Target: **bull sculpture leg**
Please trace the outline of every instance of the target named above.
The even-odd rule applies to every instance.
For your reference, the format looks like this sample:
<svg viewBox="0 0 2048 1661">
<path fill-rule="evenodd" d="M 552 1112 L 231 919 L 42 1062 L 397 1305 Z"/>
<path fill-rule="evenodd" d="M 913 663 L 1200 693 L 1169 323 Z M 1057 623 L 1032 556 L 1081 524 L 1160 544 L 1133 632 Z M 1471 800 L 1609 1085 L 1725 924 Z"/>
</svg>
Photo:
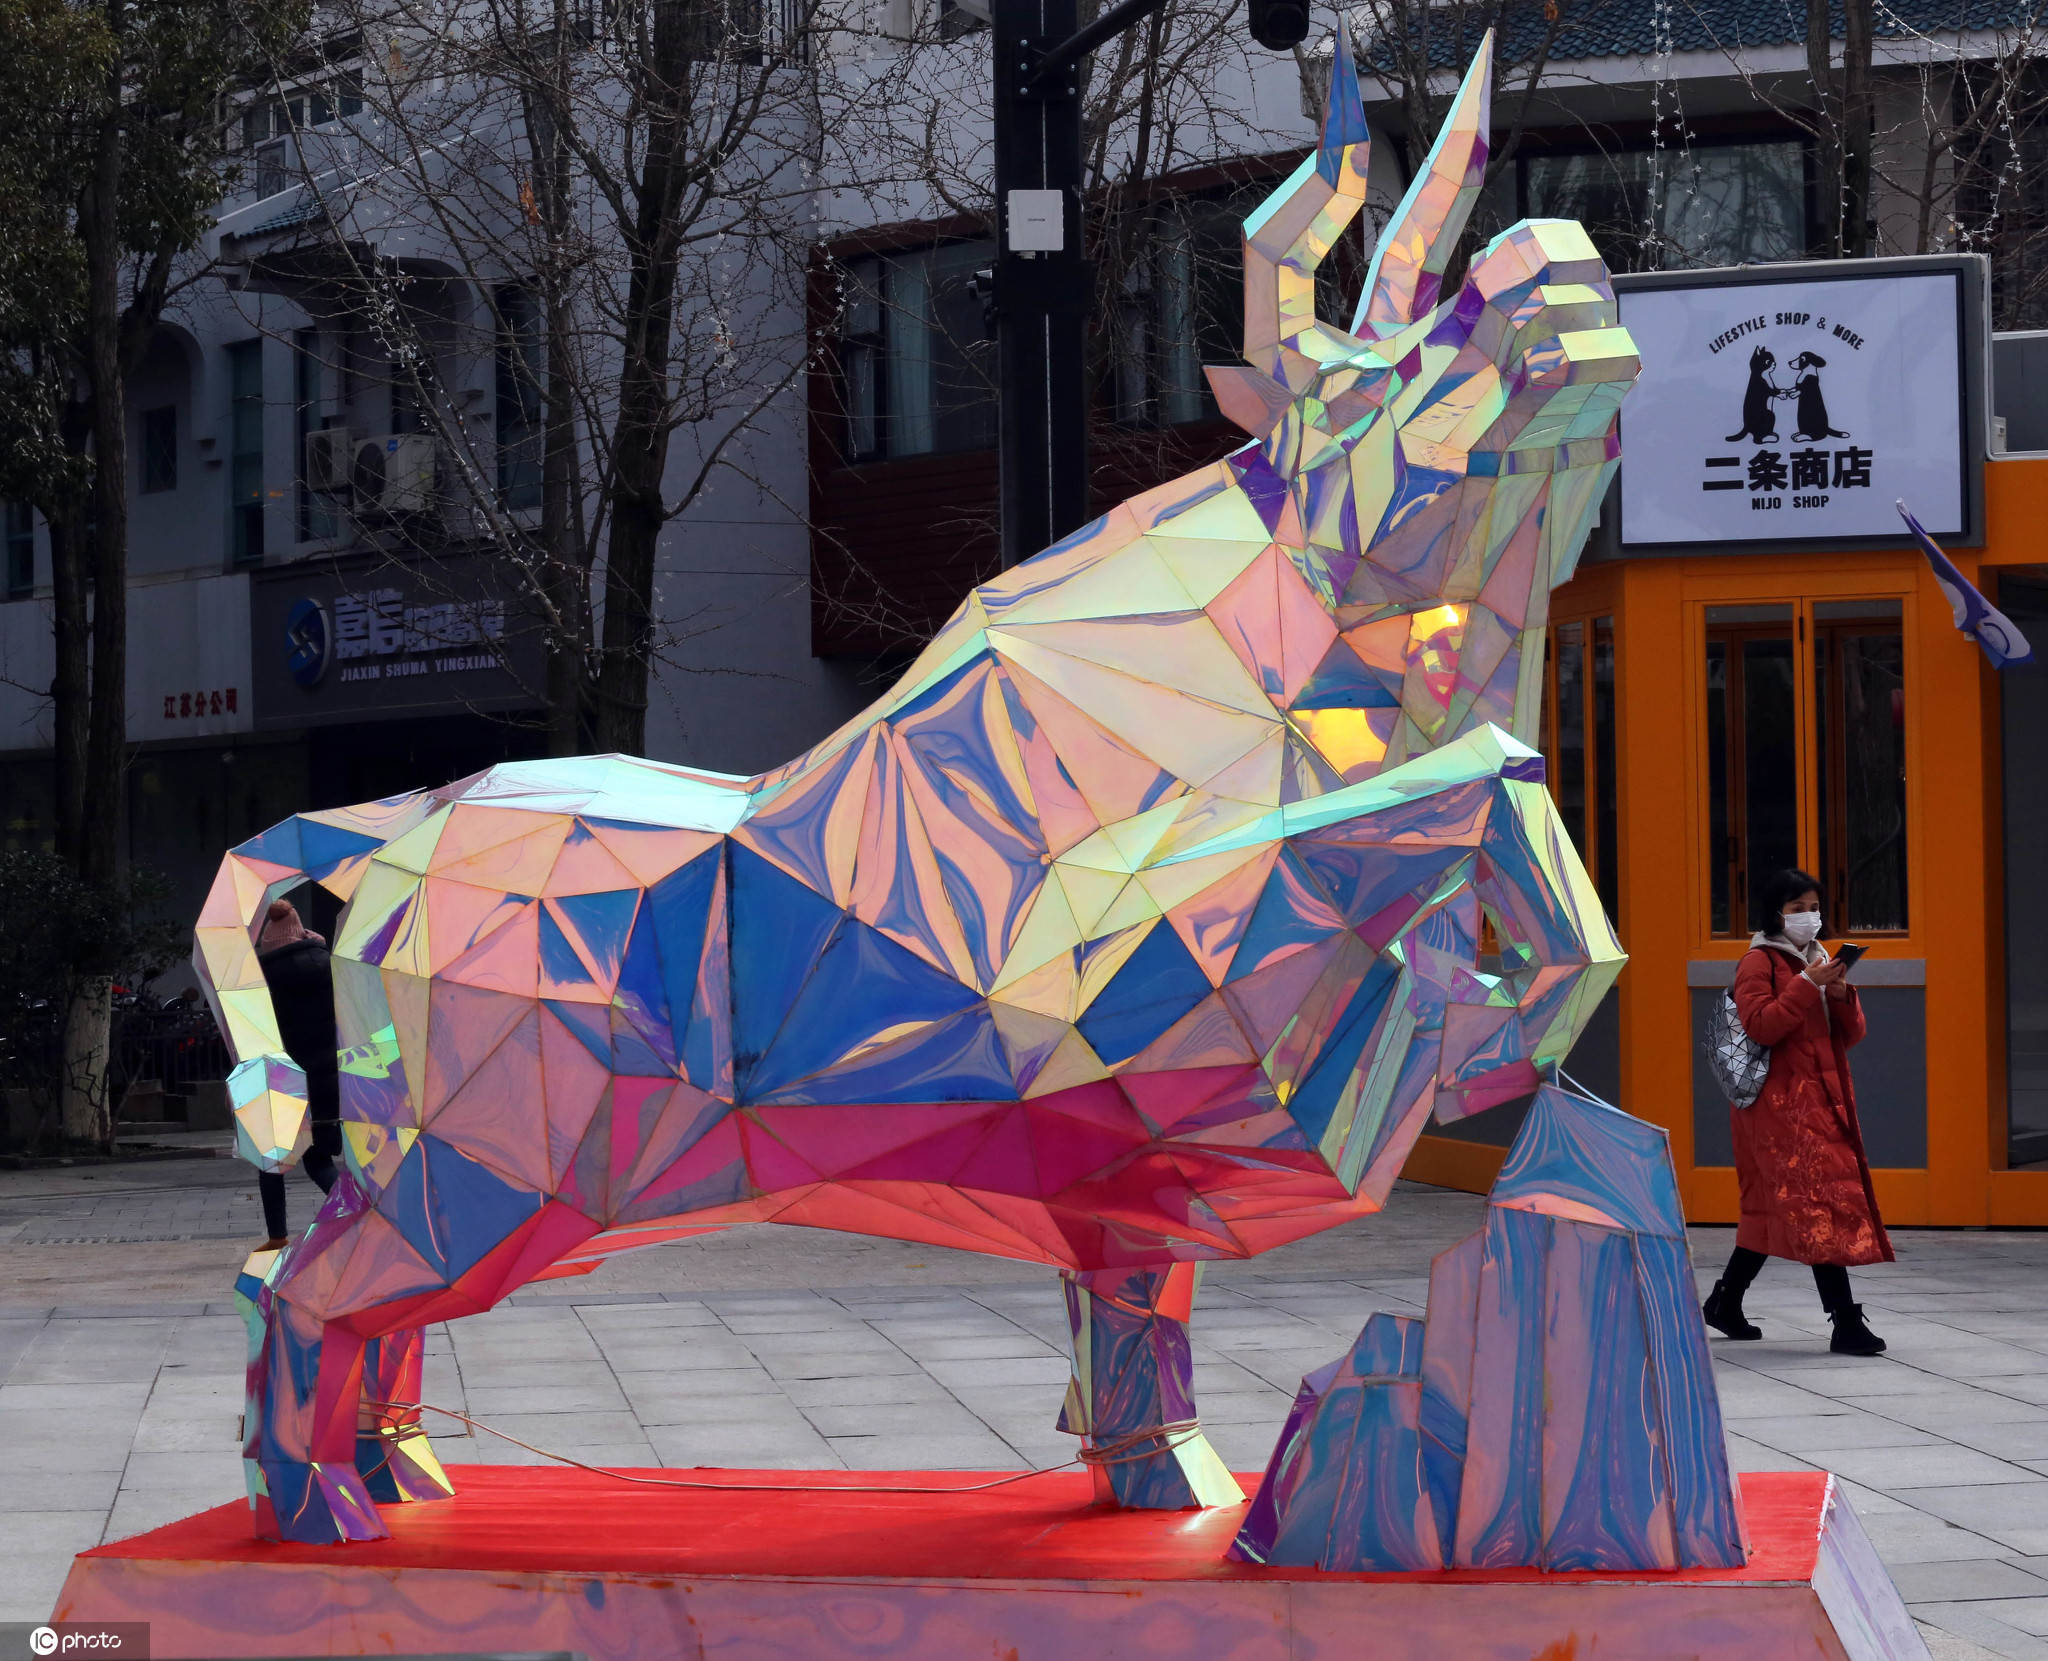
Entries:
<svg viewBox="0 0 2048 1661">
<path fill-rule="evenodd" d="M 424 1330 L 417 1326 L 388 1332 L 367 1342 L 363 1370 L 363 1413 L 359 1419 L 356 1460 L 372 1498 L 382 1504 L 447 1498 L 453 1489 L 431 1447 L 421 1412 Z"/>
<path fill-rule="evenodd" d="M 1194 1404 L 1189 1323 L 1201 1265 L 1182 1262 L 1169 1268 L 1063 1272 L 1062 1280 L 1073 1345 L 1073 1375 L 1057 1428 L 1083 1438 L 1083 1458 L 1091 1464 L 1097 1500 L 1129 1508 L 1182 1509 L 1235 1503 L 1244 1497 L 1238 1484 L 1201 1431 Z"/>
<path fill-rule="evenodd" d="M 363 1392 L 364 1340 L 344 1326 L 310 1317 L 265 1285 L 247 1307 L 252 1343 L 244 1433 L 244 1458 L 258 1536 L 311 1542 L 381 1539 L 386 1534 L 358 1462 L 357 1430 Z"/>
<path fill-rule="evenodd" d="M 367 1540 L 386 1537 L 376 1504 L 444 1498 L 453 1492 L 420 1421 L 423 1332 L 418 1325 L 383 1326 L 372 1312 L 326 1319 L 297 1298 L 278 1295 L 285 1280 L 301 1281 L 300 1294 L 345 1270 L 363 1208 L 361 1192 L 346 1175 L 306 1237 L 279 1252 L 253 1255 L 237 1286 L 237 1301 L 248 1329 L 249 1349 L 243 1455 L 257 1531 L 263 1537 L 312 1542 Z M 406 1320 L 401 1303 L 389 1312 L 398 1321 Z"/>
</svg>

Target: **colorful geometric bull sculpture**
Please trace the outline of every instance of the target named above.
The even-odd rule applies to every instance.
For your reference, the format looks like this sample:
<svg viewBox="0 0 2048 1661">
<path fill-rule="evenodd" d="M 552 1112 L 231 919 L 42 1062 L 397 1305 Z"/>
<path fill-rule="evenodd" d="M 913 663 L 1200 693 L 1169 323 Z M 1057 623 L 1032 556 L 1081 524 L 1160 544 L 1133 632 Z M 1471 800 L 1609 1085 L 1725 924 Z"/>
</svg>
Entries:
<svg viewBox="0 0 2048 1661">
<path fill-rule="evenodd" d="M 199 964 L 238 1057 L 261 1068 L 282 1049 L 251 939 L 269 900 L 310 879 L 347 902 L 333 947 L 347 1169 L 307 1234 L 246 1279 L 253 1333 L 245 1455 L 260 1531 L 302 1541 L 379 1537 L 378 1504 L 448 1492 L 417 1419 L 421 1325 L 485 1309 L 533 1278 L 585 1269 L 614 1252 L 742 1222 L 782 1222 L 961 1247 L 1053 1264 L 1066 1276 L 1077 1354 L 1063 1422 L 1095 1455 L 1104 1492 L 1128 1505 L 1185 1506 L 1239 1497 L 1194 1421 L 1186 1323 L 1201 1262 L 1246 1257 L 1378 1209 L 1422 1127 L 1527 1095 L 1571 1046 L 1624 960 L 1546 792 L 1534 751 L 1549 591 L 1569 575 L 1617 458 L 1616 412 L 1639 367 L 1598 256 L 1576 223 L 1523 222 L 1485 247 L 1450 300 L 1437 290 L 1485 170 L 1490 64 L 1482 50 L 1422 171 L 1382 237 L 1350 332 L 1315 317 L 1314 271 L 1365 200 L 1367 137 L 1352 64 L 1339 50 L 1321 145 L 1245 225 L 1245 366 L 1210 371 L 1221 406 L 1254 440 L 1225 459 L 1136 498 L 972 594 L 891 692 L 804 757 L 750 779 L 614 756 L 507 764 L 439 789 L 292 819 L 228 854 L 197 931 Z"/>
</svg>

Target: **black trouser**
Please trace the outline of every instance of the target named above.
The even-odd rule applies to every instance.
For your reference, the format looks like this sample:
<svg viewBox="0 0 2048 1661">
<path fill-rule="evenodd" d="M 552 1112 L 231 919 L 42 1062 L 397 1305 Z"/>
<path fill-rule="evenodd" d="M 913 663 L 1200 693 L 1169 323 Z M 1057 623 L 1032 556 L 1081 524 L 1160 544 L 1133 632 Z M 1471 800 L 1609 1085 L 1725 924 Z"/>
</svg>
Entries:
<svg viewBox="0 0 2048 1661">
<path fill-rule="evenodd" d="M 308 1095 L 311 1124 L 311 1144 L 301 1160 L 302 1168 L 324 1194 L 332 1190 L 337 1177 L 336 1159 L 341 1155 L 343 1147 L 338 1115 L 338 1078 L 332 1074 L 308 1075 Z M 283 1238 L 288 1230 L 286 1188 L 283 1173 L 259 1172 L 259 1189 L 267 1234 L 271 1239 Z"/>
<path fill-rule="evenodd" d="M 1846 1266 L 1833 1264 L 1816 1264 L 1811 1267 L 1824 1309 L 1831 1315 L 1851 1306 L 1853 1300 Z M 1722 1277 L 1722 1286 L 1737 1299 L 1748 1288 L 1768 1259 L 1766 1255 L 1738 1245 L 1732 1255 Z"/>
</svg>

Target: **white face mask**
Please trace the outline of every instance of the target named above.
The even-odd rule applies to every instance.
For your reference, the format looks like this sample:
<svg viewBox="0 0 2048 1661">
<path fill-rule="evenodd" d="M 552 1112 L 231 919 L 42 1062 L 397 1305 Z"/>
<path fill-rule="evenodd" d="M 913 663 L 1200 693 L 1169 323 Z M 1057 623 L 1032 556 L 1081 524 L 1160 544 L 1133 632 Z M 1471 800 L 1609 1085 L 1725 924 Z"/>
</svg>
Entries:
<svg viewBox="0 0 2048 1661">
<path fill-rule="evenodd" d="M 1819 911 L 1786 913 L 1782 915 L 1782 931 L 1786 938 L 1802 948 L 1811 944 L 1821 932 L 1823 918 Z"/>
</svg>

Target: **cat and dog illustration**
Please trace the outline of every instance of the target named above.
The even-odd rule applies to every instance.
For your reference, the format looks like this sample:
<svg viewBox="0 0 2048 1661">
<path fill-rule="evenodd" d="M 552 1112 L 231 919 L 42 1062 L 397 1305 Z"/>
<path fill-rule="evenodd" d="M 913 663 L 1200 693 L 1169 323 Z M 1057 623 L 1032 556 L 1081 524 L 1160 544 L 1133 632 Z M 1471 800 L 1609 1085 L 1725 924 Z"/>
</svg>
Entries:
<svg viewBox="0 0 2048 1661">
<path fill-rule="evenodd" d="M 1723 441 L 1778 442 L 1776 402 L 1796 398 L 1796 442 L 1811 442 L 1826 438 L 1851 436 L 1847 432 L 1833 428 L 1817 371 L 1826 367 L 1826 360 L 1812 351 L 1800 351 L 1787 366 L 1796 377 L 1789 386 L 1780 386 L 1770 378 L 1778 363 L 1775 355 L 1761 343 L 1752 352 L 1742 410 L 1742 427 Z"/>
</svg>

